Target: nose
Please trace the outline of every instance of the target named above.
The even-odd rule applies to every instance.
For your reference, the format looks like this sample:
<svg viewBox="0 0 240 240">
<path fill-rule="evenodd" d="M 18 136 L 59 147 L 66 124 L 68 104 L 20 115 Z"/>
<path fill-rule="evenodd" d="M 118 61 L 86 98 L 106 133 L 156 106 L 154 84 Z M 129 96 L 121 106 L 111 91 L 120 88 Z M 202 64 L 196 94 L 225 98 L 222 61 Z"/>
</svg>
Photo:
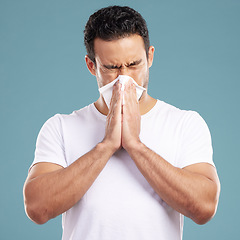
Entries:
<svg viewBox="0 0 240 240">
<path fill-rule="evenodd" d="M 122 66 L 120 70 L 119 68 L 119 75 L 129 75 L 129 70 L 126 66 Z"/>
</svg>

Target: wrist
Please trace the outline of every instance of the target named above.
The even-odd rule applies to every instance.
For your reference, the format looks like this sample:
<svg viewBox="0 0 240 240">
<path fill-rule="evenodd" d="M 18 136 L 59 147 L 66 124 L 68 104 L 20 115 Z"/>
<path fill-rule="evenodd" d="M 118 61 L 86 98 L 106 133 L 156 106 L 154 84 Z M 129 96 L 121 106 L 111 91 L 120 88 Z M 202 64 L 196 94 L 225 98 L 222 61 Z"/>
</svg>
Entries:
<svg viewBox="0 0 240 240">
<path fill-rule="evenodd" d="M 98 144 L 101 149 L 106 152 L 110 152 L 109 153 L 111 156 L 120 148 L 117 146 L 111 141 L 105 138 L 102 140 L 103 141 Z"/>
<path fill-rule="evenodd" d="M 133 141 L 129 141 L 128 144 L 125 145 L 124 148 L 130 155 L 131 153 L 136 151 L 140 151 L 143 146 L 143 143 L 139 140 L 141 139 L 137 139 Z"/>
</svg>

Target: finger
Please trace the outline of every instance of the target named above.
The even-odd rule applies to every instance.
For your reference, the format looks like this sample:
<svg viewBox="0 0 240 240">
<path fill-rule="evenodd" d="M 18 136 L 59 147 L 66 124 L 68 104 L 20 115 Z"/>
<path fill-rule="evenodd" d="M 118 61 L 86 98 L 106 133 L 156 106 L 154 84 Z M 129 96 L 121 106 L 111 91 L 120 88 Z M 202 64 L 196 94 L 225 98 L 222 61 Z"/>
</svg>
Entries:
<svg viewBox="0 0 240 240">
<path fill-rule="evenodd" d="M 118 100 L 120 93 L 119 94 L 120 87 L 118 82 L 116 82 L 113 86 L 112 96 L 111 99 L 110 104 L 110 108 L 111 108 L 115 105 Z"/>
<path fill-rule="evenodd" d="M 137 103 L 137 100 L 136 87 L 134 83 L 129 83 L 131 84 L 126 85 L 125 92 L 125 99 L 128 104 L 133 103 Z"/>
<path fill-rule="evenodd" d="M 109 113 L 110 116 L 120 118 L 121 113 L 122 109 L 122 99 L 121 84 L 116 84 L 113 89 L 113 93 L 110 106 Z"/>
<path fill-rule="evenodd" d="M 131 94 L 133 97 L 133 99 L 137 99 L 136 88 L 135 84 L 133 82 L 130 86 L 130 90 Z"/>
</svg>

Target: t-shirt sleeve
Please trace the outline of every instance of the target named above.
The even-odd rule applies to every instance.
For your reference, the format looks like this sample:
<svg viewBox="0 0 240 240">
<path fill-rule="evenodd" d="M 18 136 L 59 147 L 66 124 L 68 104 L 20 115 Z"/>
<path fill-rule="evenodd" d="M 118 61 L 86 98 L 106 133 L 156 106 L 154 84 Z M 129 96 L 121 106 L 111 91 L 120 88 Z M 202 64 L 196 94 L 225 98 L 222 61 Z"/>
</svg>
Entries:
<svg viewBox="0 0 240 240">
<path fill-rule="evenodd" d="M 57 114 L 51 118 L 47 120 L 41 129 L 37 138 L 34 160 L 30 168 L 35 164 L 41 162 L 47 162 L 57 164 L 63 167 L 67 167 L 65 155 L 64 145 L 63 138 L 61 121 L 61 117 L 60 114 Z"/>
<path fill-rule="evenodd" d="M 208 163 L 214 166 L 213 159 L 213 155 L 212 142 L 210 132 L 206 123 L 202 117 L 198 113 L 193 111 L 189 111 L 184 120 L 184 124 L 182 135 L 182 144 L 180 152 L 180 158 L 178 162 L 178 167 L 183 168 L 190 165 L 198 163 Z"/>
</svg>

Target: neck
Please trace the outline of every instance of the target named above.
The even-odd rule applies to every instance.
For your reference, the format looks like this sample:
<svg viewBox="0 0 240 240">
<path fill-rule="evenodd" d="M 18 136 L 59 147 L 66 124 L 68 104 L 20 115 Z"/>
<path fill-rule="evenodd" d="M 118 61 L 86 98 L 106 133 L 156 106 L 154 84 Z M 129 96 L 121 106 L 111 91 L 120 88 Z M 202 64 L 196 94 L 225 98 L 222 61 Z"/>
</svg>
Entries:
<svg viewBox="0 0 240 240">
<path fill-rule="evenodd" d="M 147 92 L 143 94 L 139 101 L 139 106 L 140 114 L 143 115 L 150 111 L 155 105 L 157 101 L 157 100 L 153 98 L 149 95 L 148 96 Z M 104 115 L 107 115 L 108 113 L 108 108 L 102 96 L 99 97 L 99 98 L 94 104 L 98 111 Z"/>
</svg>

